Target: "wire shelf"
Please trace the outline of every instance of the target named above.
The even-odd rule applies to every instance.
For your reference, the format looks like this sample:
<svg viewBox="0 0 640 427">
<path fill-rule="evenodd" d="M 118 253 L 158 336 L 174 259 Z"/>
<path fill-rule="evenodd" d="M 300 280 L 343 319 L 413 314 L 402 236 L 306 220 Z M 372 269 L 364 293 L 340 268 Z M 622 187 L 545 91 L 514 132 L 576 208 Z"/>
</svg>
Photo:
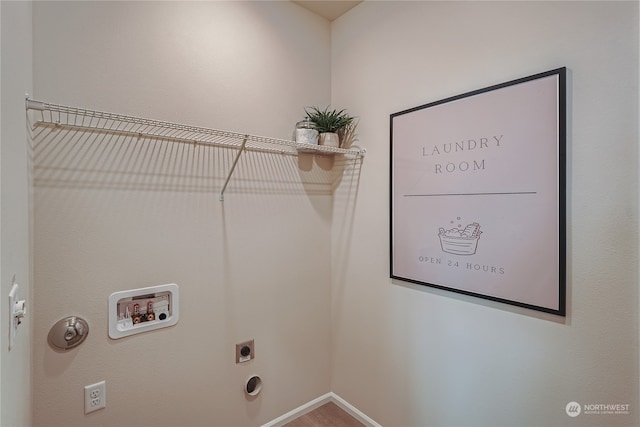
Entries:
<svg viewBox="0 0 640 427">
<path fill-rule="evenodd" d="M 245 150 L 293 155 L 304 153 L 329 156 L 339 154 L 347 155 L 354 158 L 364 157 L 366 150 L 361 148 L 355 149 L 347 149 L 317 145 L 304 144 L 289 140 L 253 135 L 150 119 L 56 104 L 30 99 L 26 99 L 26 110 L 34 112 L 35 116 L 32 122 L 34 128 L 45 127 L 68 128 L 72 129 L 142 138 L 155 138 L 178 143 L 226 147 L 238 150 L 220 194 L 221 202 L 226 189 L 240 157 Z"/>
</svg>

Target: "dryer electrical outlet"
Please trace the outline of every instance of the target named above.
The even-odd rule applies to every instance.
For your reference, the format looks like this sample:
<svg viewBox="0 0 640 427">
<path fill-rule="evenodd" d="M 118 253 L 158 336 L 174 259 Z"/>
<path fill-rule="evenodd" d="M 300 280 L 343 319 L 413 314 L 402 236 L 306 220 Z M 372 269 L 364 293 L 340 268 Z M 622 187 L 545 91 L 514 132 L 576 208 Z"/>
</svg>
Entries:
<svg viewBox="0 0 640 427">
<path fill-rule="evenodd" d="M 255 351 L 254 340 L 250 340 L 242 343 L 236 344 L 236 363 L 241 363 L 246 362 L 252 360 L 255 356 Z"/>
</svg>

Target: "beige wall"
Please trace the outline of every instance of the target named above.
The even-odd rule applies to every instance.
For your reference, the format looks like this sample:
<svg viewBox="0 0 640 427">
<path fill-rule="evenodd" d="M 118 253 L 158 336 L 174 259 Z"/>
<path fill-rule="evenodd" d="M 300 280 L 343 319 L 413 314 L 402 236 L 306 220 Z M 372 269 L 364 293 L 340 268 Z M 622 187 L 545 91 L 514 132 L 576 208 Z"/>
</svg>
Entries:
<svg viewBox="0 0 640 427">
<path fill-rule="evenodd" d="M 35 171 L 35 208 L 34 425 L 259 425 L 331 389 L 385 426 L 468 425 L 638 425 L 637 156 L 638 122 L 638 3 L 585 3 L 365 2 L 331 25 L 286 2 L 178 4 L 170 3 L 39 3 L 34 4 L 34 94 L 44 100 L 265 135 L 287 138 L 304 105 L 329 103 L 346 107 L 361 117 L 360 142 L 369 151 L 361 173 L 348 173 L 332 199 L 325 190 L 334 175 L 318 165 L 307 173 L 300 164 L 272 156 L 247 158 L 222 205 L 215 194 L 167 189 L 150 192 L 143 184 L 116 190 L 109 185 L 123 176 L 59 171 L 61 165 L 82 166 L 82 156 L 48 157 L 47 168 Z M 568 317 L 563 319 L 388 280 L 388 114 L 430 101 L 561 66 L 570 69 L 568 197 Z M 176 327 L 115 341 L 107 339 L 106 300 L 113 291 L 170 282 L 181 284 L 181 321 Z M 93 328 L 86 343 L 69 353 L 55 353 L 45 343 L 47 331 L 56 320 L 71 313 L 85 316 Z M 568 419 L 563 408 L 571 399 L 584 403 L 630 403 L 633 415 Z M 87 417 L 82 414 L 82 386 L 106 378 L 109 407 Z M 233 364 L 233 344 L 255 337 L 258 358 L 247 367 Z M 260 400 L 246 402 L 239 388 L 248 373 L 260 373 L 266 383 Z M 191 164 L 145 165 L 167 181 L 167 174 Z M 216 151 L 211 156 L 228 167 L 229 155 Z M 98 180 L 87 187 L 83 178 Z"/>
<path fill-rule="evenodd" d="M 0 400 L 0 425 L 8 427 L 21 427 L 31 425 L 31 358 L 32 338 L 31 331 L 34 315 L 31 305 L 30 248 L 30 230 L 28 157 L 24 108 L 25 93 L 30 92 L 32 87 L 32 49 L 31 4 L 26 2 L 4 2 L 0 3 L 1 26 L 1 124 L 0 202 L 1 206 L 0 217 L 0 267 L 1 299 L 0 310 L 2 330 L 0 344 L 1 377 Z M 8 309 L 6 301 L 14 279 L 20 286 L 18 297 L 27 300 L 27 316 L 19 327 L 12 351 L 8 351 Z"/>
<path fill-rule="evenodd" d="M 360 140 L 369 152 L 360 179 L 357 201 L 334 216 L 334 257 L 333 308 L 333 391 L 383 425 L 403 427 L 430 426 L 588 426 L 628 426 L 640 424 L 638 395 L 638 2 L 374 2 L 363 3 L 332 25 L 332 103 L 349 107 L 361 117 Z M 567 266 L 568 316 L 563 319 L 388 279 L 389 166 L 389 114 L 422 104 L 561 66 L 569 67 L 567 198 Z M 564 406 L 569 402 L 630 404 L 632 415 L 567 417 Z M 339 188 L 336 201 L 351 189 Z"/>
<path fill-rule="evenodd" d="M 312 162 L 300 166 L 293 156 L 248 154 L 241 160 L 222 204 L 218 199 L 222 174 L 217 168 L 228 169 L 234 152 L 211 148 L 200 158 L 191 146 L 159 160 L 111 138 L 78 146 L 53 137 L 35 149 L 35 274 L 34 425 L 257 426 L 330 391 L 330 278 L 331 172 Z M 296 121 L 301 119 L 306 105 L 328 105 L 330 90 L 330 23 L 289 2 L 73 2 L 65 3 L 39 2 L 34 4 L 34 76 L 36 97 L 47 101 L 278 138 L 290 138 Z M 107 337 L 107 301 L 111 292 L 174 282 L 180 286 L 180 320 L 177 326 L 113 341 Z M 49 328 L 61 317 L 74 314 L 86 318 L 91 328 L 87 341 L 77 348 L 60 354 L 45 344 Z M 106 379 L 107 408 L 86 416 L 83 412 L 83 386 Z M 242 365 L 235 365 L 235 343 L 255 338 L 256 360 Z M 260 398 L 248 402 L 241 391 L 248 375 L 259 374 L 264 382 Z M 131 156 L 140 170 L 122 174 Z M 194 178 L 198 170 L 212 171 L 205 183 Z"/>
</svg>

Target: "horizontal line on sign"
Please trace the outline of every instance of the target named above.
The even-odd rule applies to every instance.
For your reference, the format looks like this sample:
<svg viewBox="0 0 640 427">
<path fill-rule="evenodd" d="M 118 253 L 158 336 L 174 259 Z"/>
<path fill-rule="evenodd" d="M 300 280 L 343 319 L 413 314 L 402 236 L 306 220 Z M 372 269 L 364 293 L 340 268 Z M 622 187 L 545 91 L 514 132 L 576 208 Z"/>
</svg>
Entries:
<svg viewBox="0 0 640 427">
<path fill-rule="evenodd" d="M 448 196 L 479 196 L 502 195 L 525 195 L 538 194 L 534 191 L 530 191 L 528 192 L 494 192 L 472 193 L 446 193 L 424 194 L 405 194 L 404 197 L 425 197 Z"/>
</svg>

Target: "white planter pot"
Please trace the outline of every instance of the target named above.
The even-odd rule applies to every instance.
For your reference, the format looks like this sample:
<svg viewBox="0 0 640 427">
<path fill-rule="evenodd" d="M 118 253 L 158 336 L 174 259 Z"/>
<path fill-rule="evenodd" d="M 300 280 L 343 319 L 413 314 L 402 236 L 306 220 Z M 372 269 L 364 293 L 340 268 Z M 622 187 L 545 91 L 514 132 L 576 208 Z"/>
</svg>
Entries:
<svg viewBox="0 0 640 427">
<path fill-rule="evenodd" d="M 320 136 L 319 141 L 320 145 L 328 146 L 333 147 L 339 147 L 340 143 L 339 142 L 339 137 L 337 133 L 321 133 Z"/>
</svg>

